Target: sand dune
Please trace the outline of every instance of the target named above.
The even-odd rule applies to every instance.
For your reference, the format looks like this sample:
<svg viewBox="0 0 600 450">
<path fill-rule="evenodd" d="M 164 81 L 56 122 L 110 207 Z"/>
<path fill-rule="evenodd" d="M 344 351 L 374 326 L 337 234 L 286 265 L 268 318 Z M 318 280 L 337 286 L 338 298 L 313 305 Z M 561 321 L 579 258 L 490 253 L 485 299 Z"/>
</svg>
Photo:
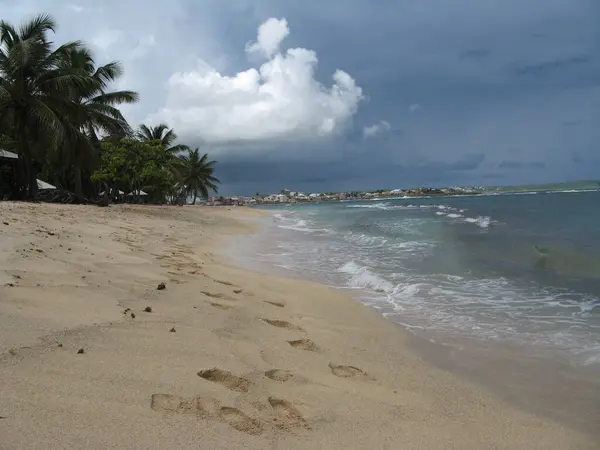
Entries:
<svg viewBox="0 0 600 450">
<path fill-rule="evenodd" d="M 430 367 L 408 349 L 405 331 L 341 293 L 315 284 L 244 271 L 216 254 L 216 250 L 230 234 L 251 232 L 254 225 L 243 218 L 259 216 L 262 212 L 235 208 L 113 206 L 108 208 L 0 203 L 0 449 L 162 449 L 166 448 L 247 449 L 365 449 L 598 449 L 597 441 L 561 425 L 519 410 L 449 372 Z"/>
</svg>

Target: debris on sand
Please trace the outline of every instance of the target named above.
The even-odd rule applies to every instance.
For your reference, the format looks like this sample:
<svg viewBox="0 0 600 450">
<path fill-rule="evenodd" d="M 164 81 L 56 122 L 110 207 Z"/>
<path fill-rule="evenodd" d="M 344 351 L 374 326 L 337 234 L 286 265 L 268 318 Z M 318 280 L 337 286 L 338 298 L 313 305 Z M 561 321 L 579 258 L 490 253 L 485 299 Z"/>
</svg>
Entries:
<svg viewBox="0 0 600 450">
<path fill-rule="evenodd" d="M 147 306 L 144 310 L 144 312 L 150 313 L 152 312 L 152 308 L 149 306 Z"/>
<path fill-rule="evenodd" d="M 166 289 L 166 286 L 164 282 L 160 282 L 162 283 L 159 283 L 156 289 L 158 290 L 162 290 Z"/>
</svg>

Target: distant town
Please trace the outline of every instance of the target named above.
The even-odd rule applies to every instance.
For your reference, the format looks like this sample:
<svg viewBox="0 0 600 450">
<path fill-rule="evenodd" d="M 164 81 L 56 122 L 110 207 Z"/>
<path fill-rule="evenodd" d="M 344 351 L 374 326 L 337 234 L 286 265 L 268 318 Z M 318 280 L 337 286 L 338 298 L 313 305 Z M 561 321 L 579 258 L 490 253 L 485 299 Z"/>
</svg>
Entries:
<svg viewBox="0 0 600 450">
<path fill-rule="evenodd" d="M 494 193 L 498 194 L 532 192 L 567 192 L 593 190 L 600 190 L 600 180 L 579 180 L 574 181 L 540 184 L 529 184 L 514 186 L 458 187 L 436 188 L 425 187 L 408 189 L 381 189 L 369 191 L 361 191 L 308 193 L 283 189 L 279 193 L 259 194 L 249 197 L 236 196 L 232 197 L 210 197 L 204 204 L 217 206 L 222 205 L 246 205 L 269 204 L 287 204 L 332 201 L 369 200 L 392 198 L 398 198 L 432 196 L 454 196 L 484 194 Z"/>
<path fill-rule="evenodd" d="M 239 196 L 231 197 L 211 197 L 204 203 L 211 206 L 232 205 L 283 204 L 288 204 L 343 200 L 362 200 L 404 197 L 438 196 L 459 195 L 470 195 L 483 192 L 485 188 L 469 187 L 431 188 L 425 187 L 424 188 L 408 189 L 396 189 L 388 190 L 382 189 L 371 191 L 330 192 L 318 193 L 308 193 L 292 191 L 283 188 L 279 193 L 263 194 L 259 194 L 249 197 L 243 197 Z"/>
</svg>

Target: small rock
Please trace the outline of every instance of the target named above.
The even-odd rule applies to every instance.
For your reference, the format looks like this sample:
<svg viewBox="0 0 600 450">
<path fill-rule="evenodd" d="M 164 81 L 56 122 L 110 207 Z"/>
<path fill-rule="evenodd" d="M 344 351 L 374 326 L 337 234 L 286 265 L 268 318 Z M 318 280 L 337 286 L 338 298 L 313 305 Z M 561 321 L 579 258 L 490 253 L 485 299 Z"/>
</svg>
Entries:
<svg viewBox="0 0 600 450">
<path fill-rule="evenodd" d="M 16 285 L 13 283 L 7 283 L 6 286 L 10 287 L 14 287 Z"/>
<path fill-rule="evenodd" d="M 144 312 L 150 313 L 152 312 L 152 308 L 149 306 L 147 306 L 144 310 Z"/>
<path fill-rule="evenodd" d="M 71 251 L 71 248 L 69 246 L 68 251 Z"/>
<path fill-rule="evenodd" d="M 9 225 L 9 223 L 5 221 L 3 221 L 3 224 L 7 226 Z"/>
<path fill-rule="evenodd" d="M 44 252 L 43 249 L 37 249 L 35 250 L 39 253 L 43 253 Z"/>
<path fill-rule="evenodd" d="M 62 343 L 58 343 L 57 346 L 57 347 L 62 348 L 63 346 L 63 344 Z"/>
<path fill-rule="evenodd" d="M 170 332 L 174 332 L 172 333 L 176 332 L 176 329 L 174 327 L 171 329 L 170 328 Z"/>
<path fill-rule="evenodd" d="M 235 294 L 239 294 L 243 292 L 243 290 L 241 289 L 236 289 L 233 291 Z"/>
<path fill-rule="evenodd" d="M 20 279 L 23 278 L 19 275 L 14 275 L 12 276 L 16 279 Z"/>
<path fill-rule="evenodd" d="M 162 282 L 158 284 L 157 289 L 158 290 L 162 290 L 166 289 L 166 286 L 164 282 Z"/>
<path fill-rule="evenodd" d="M 136 318 L 134 317 L 136 317 L 134 313 L 131 313 L 131 318 L 134 319 Z"/>
<path fill-rule="evenodd" d="M 131 310 L 132 309 L 128 308 L 124 310 L 123 314 L 126 314 L 130 312 Z"/>
<path fill-rule="evenodd" d="M 83 348 L 80 348 L 77 352 L 77 354 L 84 354 L 85 352 Z"/>
</svg>

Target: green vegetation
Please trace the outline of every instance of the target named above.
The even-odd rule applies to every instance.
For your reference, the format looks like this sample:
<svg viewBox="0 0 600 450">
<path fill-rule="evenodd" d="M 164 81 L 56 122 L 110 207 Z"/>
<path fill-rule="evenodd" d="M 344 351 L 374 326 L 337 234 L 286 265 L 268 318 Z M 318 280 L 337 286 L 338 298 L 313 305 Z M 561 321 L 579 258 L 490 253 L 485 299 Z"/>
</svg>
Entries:
<svg viewBox="0 0 600 450">
<path fill-rule="evenodd" d="M 210 191 L 217 191 L 218 180 L 213 175 L 215 162 L 184 145 L 176 143 L 177 134 L 165 124 L 155 126 L 141 125 L 137 132 L 131 129 L 118 106 L 139 101 L 138 93 L 126 90 L 113 91 L 110 85 L 123 74 L 123 66 L 117 60 L 98 67 L 88 47 L 81 41 L 68 42 L 56 47 L 51 39 L 57 24 L 49 15 L 40 15 L 18 27 L 0 20 L 0 149 L 16 153 L 19 159 L 0 159 L 0 185 L 10 179 L 10 197 L 35 200 L 38 188 L 37 179 L 41 178 L 63 190 L 73 192 L 78 200 L 97 199 L 101 190 L 118 198 L 119 189 L 137 201 L 144 190 L 146 199 L 153 202 L 163 202 L 189 195 L 207 197 Z"/>
</svg>

